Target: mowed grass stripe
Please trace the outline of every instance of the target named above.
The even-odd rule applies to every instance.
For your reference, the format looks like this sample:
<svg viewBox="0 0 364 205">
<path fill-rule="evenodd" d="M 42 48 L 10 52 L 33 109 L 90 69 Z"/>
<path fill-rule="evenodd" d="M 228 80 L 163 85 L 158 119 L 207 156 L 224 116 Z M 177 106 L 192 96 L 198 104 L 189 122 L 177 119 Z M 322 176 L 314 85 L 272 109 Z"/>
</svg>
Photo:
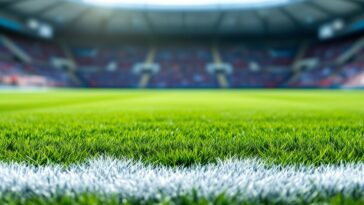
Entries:
<svg viewBox="0 0 364 205">
<path fill-rule="evenodd" d="M 59 92 L 45 92 L 40 94 L 38 93 L 24 93 L 20 94 L 16 93 L 16 95 L 8 94 L 4 98 L 4 100 L 0 100 L 0 112 L 23 111 L 29 110 L 33 110 L 53 108 L 59 109 L 60 107 L 63 111 L 68 106 L 78 106 L 76 105 L 84 106 L 95 103 L 99 103 L 111 101 L 116 100 L 126 100 L 126 99 L 138 97 L 138 95 L 131 95 L 125 94 L 121 97 L 120 95 L 116 94 L 106 94 L 99 93 L 83 94 L 79 92 L 75 93 L 70 93 L 70 95 L 56 94 Z M 43 96 L 47 95 L 46 98 Z"/>
<path fill-rule="evenodd" d="M 269 163 L 318 165 L 323 164 L 338 164 L 342 162 L 364 162 L 364 92 L 358 91 L 255 90 L 243 91 L 239 90 L 229 91 L 199 90 L 183 91 L 179 90 L 165 91 L 99 90 L 58 90 L 40 93 L 0 93 L 0 161 L 8 161 L 25 162 L 38 165 L 53 163 L 67 165 L 106 155 L 121 158 L 141 159 L 145 162 L 173 166 L 190 166 L 197 163 L 204 164 L 214 162 L 218 159 L 257 157 Z"/>
</svg>

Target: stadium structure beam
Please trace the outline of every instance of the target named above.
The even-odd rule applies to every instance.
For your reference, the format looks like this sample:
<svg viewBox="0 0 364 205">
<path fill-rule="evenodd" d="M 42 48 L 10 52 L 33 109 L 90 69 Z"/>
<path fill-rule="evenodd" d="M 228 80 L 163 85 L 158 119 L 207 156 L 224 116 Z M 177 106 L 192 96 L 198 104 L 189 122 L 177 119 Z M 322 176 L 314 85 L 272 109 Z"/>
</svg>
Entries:
<svg viewBox="0 0 364 205">
<path fill-rule="evenodd" d="M 4 2 L 0 2 L 0 10 L 4 10 L 10 7 L 22 2 L 28 1 L 30 0 L 11 0 Z"/>
<path fill-rule="evenodd" d="M 325 13 L 327 17 L 333 16 L 337 18 L 341 18 L 346 21 L 348 22 L 351 21 L 356 18 L 361 16 L 363 14 L 364 10 L 364 1 L 363 3 L 363 7 L 360 7 L 360 9 L 353 11 L 349 13 L 341 14 L 337 14 L 332 11 L 330 11 L 327 9 L 322 7 L 311 1 L 306 1 L 306 5 L 310 6 L 313 8 Z M 331 19 L 325 18 L 324 20 L 318 21 L 311 25 L 313 27 L 317 27 L 325 23 Z M 351 2 L 354 1 L 358 1 L 359 3 L 359 0 L 347 0 Z"/>
<path fill-rule="evenodd" d="M 338 14 L 318 4 L 314 1 L 306 1 L 305 3 L 309 6 L 321 12 L 326 14 L 328 16 L 337 16 Z"/>
<path fill-rule="evenodd" d="M 148 26 L 149 29 L 151 33 L 154 33 L 155 29 L 154 30 L 154 25 L 150 18 L 148 17 L 147 12 L 143 12 L 143 14 L 142 14 L 145 21 Z"/>
<path fill-rule="evenodd" d="M 255 10 L 253 12 L 254 14 L 260 22 L 261 26 L 262 25 L 264 32 L 264 34 L 268 34 L 269 32 L 268 23 L 266 19 L 264 18 L 266 17 L 261 16 L 259 12 Z"/>
<path fill-rule="evenodd" d="M 64 25 L 64 28 L 68 28 L 67 29 L 72 27 L 76 25 L 80 20 L 90 12 L 91 12 L 92 9 L 90 8 L 86 8 L 76 16 L 70 20 L 69 20 L 67 24 Z"/>
<path fill-rule="evenodd" d="M 364 8 L 364 1 L 358 0 L 348 0 L 348 2 L 353 3 L 363 8 Z"/>
<path fill-rule="evenodd" d="M 304 27 L 308 26 L 306 25 L 299 20 L 293 15 L 285 8 L 280 8 L 279 11 L 289 19 L 294 25 L 294 26 L 297 30 L 301 28 L 299 27 Z"/>
<path fill-rule="evenodd" d="M 42 8 L 35 12 L 34 13 L 36 17 L 42 16 L 44 14 L 54 9 L 59 6 L 63 5 L 66 2 L 62 1 L 59 1 L 55 2 L 49 5 L 44 7 L 45 8 Z"/>
<path fill-rule="evenodd" d="M 186 27 L 186 14 L 187 16 L 186 12 L 182 12 L 182 23 L 181 30 L 184 31 Z"/>
<path fill-rule="evenodd" d="M 54 24 L 56 23 L 53 18 L 43 18 L 42 15 L 51 10 L 65 3 L 65 1 L 59 1 L 52 3 L 52 4 L 39 9 L 38 11 L 34 12 L 31 13 L 33 14 L 28 14 L 21 12 L 19 12 L 9 6 L 6 6 L 8 2 L 7 1 L 5 6 L 2 5 L 4 4 L 0 2 L 0 10 L 3 12 L 12 16 L 16 16 L 20 21 L 24 21 L 24 22 L 28 19 L 32 17 L 44 22 L 51 22 Z M 17 5 L 18 3 L 27 2 L 27 1 L 32 2 L 32 0 L 13 0 L 12 2 L 11 0 L 11 5 Z"/>
<path fill-rule="evenodd" d="M 215 29 L 215 34 L 218 34 L 219 33 L 219 29 L 221 26 L 223 20 L 226 15 L 226 12 L 222 11 L 219 13 L 219 15 L 215 23 L 214 25 L 213 23 L 213 28 L 211 29 Z"/>
<path fill-rule="evenodd" d="M 112 10 L 109 16 L 105 16 L 101 21 L 100 24 L 99 28 L 100 26 L 100 30 L 106 33 L 108 33 L 107 28 L 108 24 L 109 25 L 112 18 L 115 17 L 117 12 L 114 10 Z"/>
</svg>

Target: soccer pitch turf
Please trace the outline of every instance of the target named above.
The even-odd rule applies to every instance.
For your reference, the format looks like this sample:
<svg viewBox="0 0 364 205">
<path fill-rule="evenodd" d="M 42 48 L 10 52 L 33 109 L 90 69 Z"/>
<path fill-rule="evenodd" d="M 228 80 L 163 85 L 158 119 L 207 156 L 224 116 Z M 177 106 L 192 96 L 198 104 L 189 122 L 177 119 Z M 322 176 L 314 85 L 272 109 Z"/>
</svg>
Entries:
<svg viewBox="0 0 364 205">
<path fill-rule="evenodd" d="M 150 91 L 120 90 L 51 90 L 43 92 L 0 91 L 0 203 L 7 203 L 107 203 L 154 203 L 159 202 L 183 204 L 230 203 L 309 203 L 313 202 L 346 203 L 364 203 L 364 91 L 296 90 L 154 90 Z"/>
</svg>

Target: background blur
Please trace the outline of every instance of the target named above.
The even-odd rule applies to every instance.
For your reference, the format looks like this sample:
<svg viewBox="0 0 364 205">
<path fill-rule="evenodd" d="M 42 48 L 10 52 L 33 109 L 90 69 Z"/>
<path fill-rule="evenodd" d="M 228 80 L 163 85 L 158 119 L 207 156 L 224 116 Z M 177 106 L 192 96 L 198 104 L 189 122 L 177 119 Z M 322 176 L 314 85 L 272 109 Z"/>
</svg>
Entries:
<svg viewBox="0 0 364 205">
<path fill-rule="evenodd" d="M 91 87 L 114 88 L 304 88 L 364 88 L 364 0 L 183 0 L 168 1 L 160 0 L 0 0 L 0 86 L 4 88 L 13 87 Z"/>
</svg>

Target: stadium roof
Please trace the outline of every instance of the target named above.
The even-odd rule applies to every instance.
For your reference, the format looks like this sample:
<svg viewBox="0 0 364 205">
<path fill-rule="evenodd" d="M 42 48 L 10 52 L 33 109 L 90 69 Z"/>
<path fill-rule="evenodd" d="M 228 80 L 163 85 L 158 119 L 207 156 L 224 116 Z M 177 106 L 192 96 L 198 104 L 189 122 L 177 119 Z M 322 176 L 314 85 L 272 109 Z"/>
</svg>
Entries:
<svg viewBox="0 0 364 205">
<path fill-rule="evenodd" d="M 139 1 L 133 0 L 1 0 L 0 5 L 0 14 L 11 14 L 23 19 L 33 18 L 50 23 L 60 33 L 83 33 L 88 32 L 114 34 L 146 34 L 150 33 L 159 34 L 219 34 L 258 35 L 292 33 L 300 33 L 304 31 L 316 29 L 319 25 L 338 18 L 345 19 L 364 13 L 364 0 L 244 0 L 176 0 L 172 1 L 162 0 L 143 0 Z"/>
</svg>

